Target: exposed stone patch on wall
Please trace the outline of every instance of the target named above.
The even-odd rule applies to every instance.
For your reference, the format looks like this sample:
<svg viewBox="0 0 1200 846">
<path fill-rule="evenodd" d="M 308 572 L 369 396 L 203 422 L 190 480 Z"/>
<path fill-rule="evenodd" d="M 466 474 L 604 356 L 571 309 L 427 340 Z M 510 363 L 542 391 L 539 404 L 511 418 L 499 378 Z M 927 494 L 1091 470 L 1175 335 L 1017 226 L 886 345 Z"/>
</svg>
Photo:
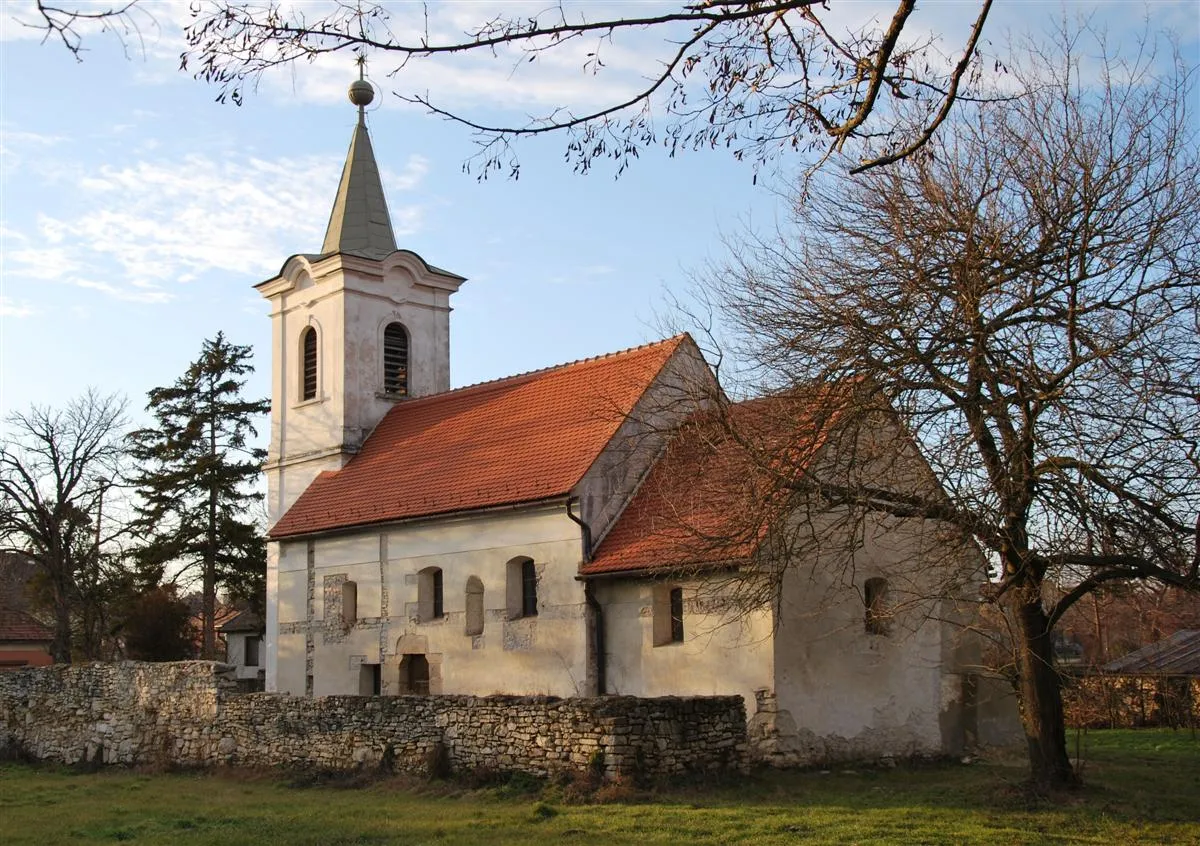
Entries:
<svg viewBox="0 0 1200 846">
<path fill-rule="evenodd" d="M 89 759 L 106 763 L 310 767 L 341 770 L 377 764 L 386 754 L 399 769 L 422 770 L 430 751 L 441 743 L 454 770 L 487 768 L 543 775 L 591 766 L 602 760 L 608 775 L 665 776 L 691 772 L 712 773 L 744 770 L 748 756 L 745 711 L 740 697 L 574 698 L 497 696 L 367 697 L 340 696 L 315 699 L 265 694 L 237 695 L 231 667 L 208 662 L 151 664 L 125 663 L 40 668 L 0 674 L 0 753 L 20 750 L 36 758 L 71 763 Z"/>
</svg>

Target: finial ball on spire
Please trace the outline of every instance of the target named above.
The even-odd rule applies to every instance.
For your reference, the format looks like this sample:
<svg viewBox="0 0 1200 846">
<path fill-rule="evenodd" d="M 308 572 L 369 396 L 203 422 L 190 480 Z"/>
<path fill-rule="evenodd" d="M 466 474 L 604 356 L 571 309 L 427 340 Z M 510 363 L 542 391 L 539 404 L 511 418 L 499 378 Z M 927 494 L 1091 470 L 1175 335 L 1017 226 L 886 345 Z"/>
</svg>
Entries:
<svg viewBox="0 0 1200 846">
<path fill-rule="evenodd" d="M 371 84 L 362 78 L 354 81 L 350 86 L 348 92 L 348 96 L 351 103 L 359 107 L 364 107 L 370 104 L 374 98 L 374 90 Z"/>
</svg>

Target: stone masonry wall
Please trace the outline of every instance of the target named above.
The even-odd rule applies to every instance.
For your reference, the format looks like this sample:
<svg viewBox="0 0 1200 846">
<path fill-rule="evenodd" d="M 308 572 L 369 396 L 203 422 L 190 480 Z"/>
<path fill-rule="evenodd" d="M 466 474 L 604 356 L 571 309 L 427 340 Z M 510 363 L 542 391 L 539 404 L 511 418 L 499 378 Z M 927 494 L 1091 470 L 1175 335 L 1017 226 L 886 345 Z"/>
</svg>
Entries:
<svg viewBox="0 0 1200 846">
<path fill-rule="evenodd" d="M 316 699 L 266 694 L 237 694 L 232 667 L 206 662 L 155 664 L 127 663 L 59 666 L 0 673 L 0 755 L 20 752 L 42 760 L 140 764 L 271 766 L 344 770 L 376 765 L 387 755 L 398 769 L 423 770 L 431 753 L 440 743 L 454 771 L 485 768 L 543 775 L 603 763 L 607 774 L 657 777 L 691 772 L 708 773 L 744 769 L 747 757 L 745 712 L 741 697 L 577 698 L 494 696 L 327 697 Z"/>
</svg>

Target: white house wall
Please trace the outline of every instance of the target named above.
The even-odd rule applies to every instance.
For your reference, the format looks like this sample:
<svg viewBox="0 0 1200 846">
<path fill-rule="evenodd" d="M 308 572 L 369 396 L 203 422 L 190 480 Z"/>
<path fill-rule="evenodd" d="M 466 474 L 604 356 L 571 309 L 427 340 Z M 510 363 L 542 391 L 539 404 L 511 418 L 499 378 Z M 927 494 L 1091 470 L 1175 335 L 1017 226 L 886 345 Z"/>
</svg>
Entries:
<svg viewBox="0 0 1200 846">
<path fill-rule="evenodd" d="M 935 598 L 945 588 L 947 571 L 972 567 L 971 550 L 945 545 L 931 522 L 867 520 L 854 555 L 846 558 L 833 530 L 826 551 L 806 560 L 796 560 L 783 579 L 775 647 L 775 679 L 769 719 L 780 734 L 781 753 L 797 755 L 799 761 L 953 752 L 961 742 L 961 667 L 954 664 L 961 632 L 943 618 L 957 612 L 953 600 Z M 868 632 L 864 599 L 867 579 L 886 578 L 888 587 L 886 634 Z"/>
<path fill-rule="evenodd" d="M 303 695 L 356 694 L 362 692 L 363 665 L 379 664 L 383 695 L 401 692 L 401 658 L 406 654 L 426 655 L 430 668 L 431 693 L 540 693 L 564 696 L 586 693 L 585 607 L 582 586 L 575 578 L 582 552 L 579 527 L 566 516 L 565 503 L 551 506 L 416 523 L 311 541 L 312 565 L 308 561 L 309 541 L 279 542 L 278 595 L 278 662 L 275 690 Z M 509 619 L 507 562 L 522 555 L 534 560 L 538 576 L 538 616 Z M 443 573 L 444 618 L 422 622 L 418 605 L 419 572 L 437 566 Z M 465 634 L 465 590 L 471 575 L 484 584 L 484 631 L 475 637 Z M 357 583 L 357 620 L 347 628 L 340 619 L 341 584 L 348 580 Z"/>
<path fill-rule="evenodd" d="M 596 595 L 604 609 L 606 680 L 606 693 L 642 696 L 691 695 L 742 695 L 749 713 L 753 713 L 756 690 L 771 687 L 774 657 L 771 614 L 766 608 L 741 614 L 720 610 L 719 597 L 702 581 L 669 582 L 646 579 L 609 579 L 596 581 Z M 668 590 L 675 585 L 684 589 L 683 642 L 655 645 L 655 592 Z"/>
<path fill-rule="evenodd" d="M 258 678 L 260 672 L 263 668 L 263 660 L 265 652 L 264 644 L 260 642 L 259 663 L 254 665 L 245 664 L 246 639 L 250 637 L 260 637 L 259 633 L 235 632 L 226 633 L 226 663 L 235 668 L 235 677 L 239 680 L 253 680 Z"/>
</svg>

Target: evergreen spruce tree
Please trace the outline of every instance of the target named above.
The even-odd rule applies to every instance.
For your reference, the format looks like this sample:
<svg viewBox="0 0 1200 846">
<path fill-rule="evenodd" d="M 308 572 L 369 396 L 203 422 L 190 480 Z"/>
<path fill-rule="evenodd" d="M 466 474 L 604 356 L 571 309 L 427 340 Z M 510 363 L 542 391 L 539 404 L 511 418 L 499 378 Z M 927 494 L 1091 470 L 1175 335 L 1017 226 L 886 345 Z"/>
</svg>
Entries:
<svg viewBox="0 0 1200 846">
<path fill-rule="evenodd" d="M 204 341 L 200 356 L 174 385 L 150 390 L 148 407 L 157 425 L 131 434 L 131 451 L 140 468 L 133 481 L 139 493 L 138 516 L 146 544 L 138 551 L 143 566 L 198 570 L 202 584 L 202 658 L 215 658 L 215 614 L 217 585 L 222 584 L 246 599 L 256 600 L 265 586 L 265 544 L 261 528 L 252 517 L 263 495 L 252 489 L 266 452 L 247 443 L 256 434 L 253 418 L 269 411 L 269 401 L 243 399 L 244 375 L 253 372 L 250 347 L 233 345 L 219 332 L 215 339 Z"/>
</svg>

